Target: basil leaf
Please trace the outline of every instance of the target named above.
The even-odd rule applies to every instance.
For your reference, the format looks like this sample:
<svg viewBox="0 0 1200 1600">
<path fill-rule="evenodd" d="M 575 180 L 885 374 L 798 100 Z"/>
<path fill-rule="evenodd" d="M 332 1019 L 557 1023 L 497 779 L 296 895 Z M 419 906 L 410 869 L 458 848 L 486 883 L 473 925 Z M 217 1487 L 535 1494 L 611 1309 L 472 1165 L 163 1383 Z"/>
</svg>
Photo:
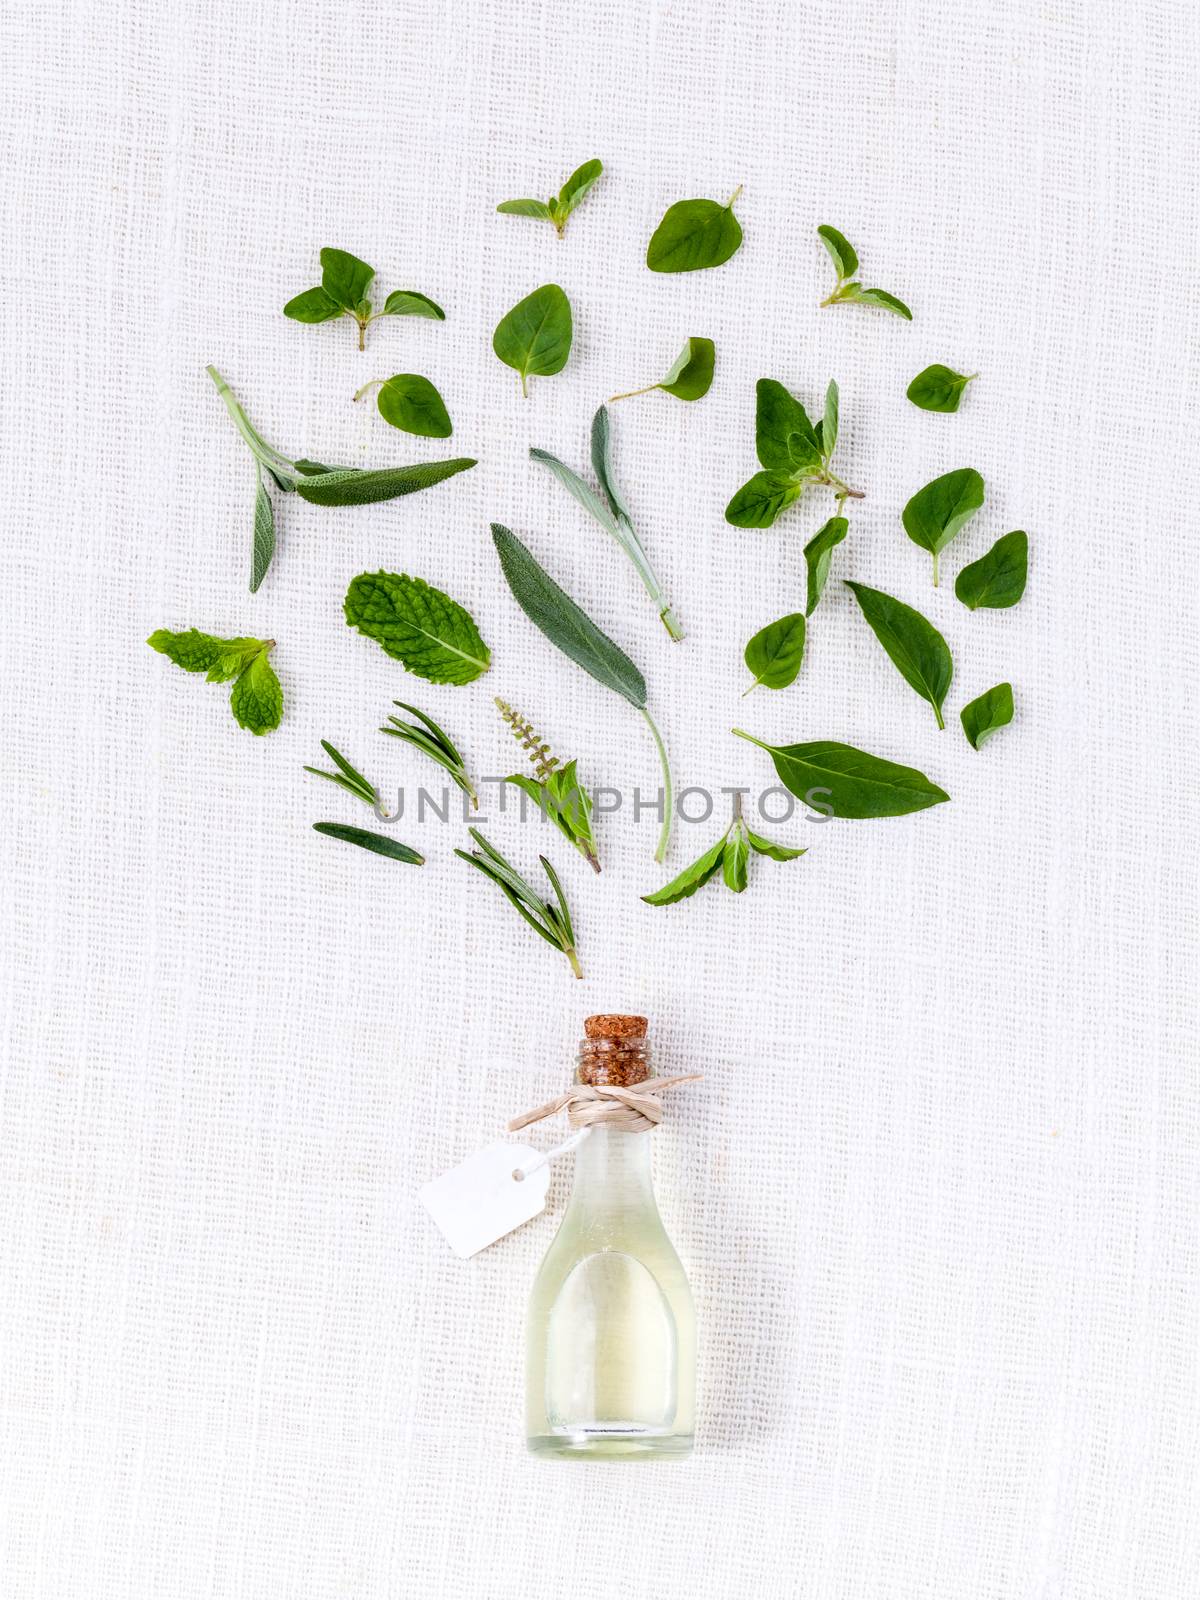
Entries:
<svg viewBox="0 0 1200 1600">
<path fill-rule="evenodd" d="M 984 480 L 974 468 L 961 468 L 940 476 L 919 490 L 907 503 L 902 514 L 903 525 L 910 540 L 933 555 L 933 585 L 938 586 L 938 555 L 984 503 Z"/>
<path fill-rule="evenodd" d="M 740 193 L 740 187 L 725 206 L 708 199 L 683 200 L 670 205 L 652 236 L 647 249 L 646 262 L 651 270 L 663 273 L 685 272 L 715 267 L 729 260 L 742 244 L 743 232 L 731 208 Z"/>
<path fill-rule="evenodd" d="M 804 490 L 804 485 L 779 472 L 761 471 L 752 476 L 734 495 L 725 510 L 725 519 L 734 526 L 762 529 L 770 527 L 778 515 L 797 500 Z"/>
<path fill-rule="evenodd" d="M 313 824 L 314 830 L 325 836 L 356 845 L 367 850 L 385 857 L 409 864 L 422 865 L 425 858 L 412 848 L 398 841 L 372 831 L 335 823 L 319 822 Z"/>
<path fill-rule="evenodd" d="M 435 386 L 426 378 L 417 374 L 397 374 L 385 381 L 379 388 L 377 402 L 379 412 L 391 426 L 414 435 L 441 438 L 452 434 L 452 425 L 443 401 Z"/>
<path fill-rule="evenodd" d="M 776 380 L 762 378 L 756 383 L 756 450 L 761 466 L 769 471 L 789 473 L 806 466 L 820 464 L 821 452 L 812 425 L 801 402 Z"/>
<path fill-rule="evenodd" d="M 710 338 L 692 336 L 688 338 L 683 349 L 667 374 L 657 387 L 681 400 L 695 401 L 707 394 L 713 381 L 715 362 L 715 344 Z"/>
<path fill-rule="evenodd" d="M 346 620 L 414 674 L 431 682 L 464 685 L 477 679 L 490 665 L 490 653 L 468 612 L 447 595 L 418 578 L 381 571 L 361 574 L 352 579 L 344 603 Z"/>
<path fill-rule="evenodd" d="M 381 502 L 426 489 L 474 466 L 477 462 L 472 458 L 456 458 L 450 460 L 366 471 L 342 469 L 303 478 L 296 484 L 297 494 L 310 503 L 327 506 L 351 506 Z"/>
<path fill-rule="evenodd" d="M 318 286 L 305 291 L 288 301 L 283 308 L 283 314 L 293 320 L 310 324 L 318 323 L 343 315 L 343 309 L 322 287 Z"/>
<path fill-rule="evenodd" d="M 750 848 L 747 831 L 744 823 L 739 816 L 732 825 L 726 838 L 722 862 L 724 880 L 728 888 L 737 894 L 743 892 L 747 886 Z"/>
<path fill-rule="evenodd" d="M 258 468 L 255 505 L 250 583 L 249 588 L 252 593 L 257 591 L 269 567 L 274 551 L 276 538 L 272 502 L 263 481 L 261 468 L 256 461 Z"/>
<path fill-rule="evenodd" d="M 674 904 L 693 895 L 721 869 L 727 838 L 723 836 L 718 842 L 661 889 L 641 897 L 645 903 L 657 906 Z"/>
<path fill-rule="evenodd" d="M 521 216 L 543 220 L 551 220 L 551 212 L 546 203 L 535 199 L 519 199 L 499 203 L 496 208 L 498 213 Z"/>
<path fill-rule="evenodd" d="M 795 848 L 779 845 L 755 833 L 747 828 L 746 835 L 751 848 L 757 853 L 780 862 L 785 862 L 799 857 L 806 853 L 806 848 Z"/>
<path fill-rule="evenodd" d="M 506 581 L 522 610 L 553 644 L 600 683 L 619 694 L 638 710 L 645 710 L 647 698 L 646 684 L 640 671 L 619 646 L 604 634 L 539 564 L 519 538 L 504 526 L 492 523 L 492 534 Z"/>
<path fill-rule="evenodd" d="M 857 582 L 846 580 L 846 586 L 852 590 L 870 627 L 905 680 L 934 707 L 939 729 L 944 728 L 942 706 L 953 676 L 952 658 L 944 636 L 919 612 L 887 594 Z"/>
<path fill-rule="evenodd" d="M 736 728 L 732 732 L 770 753 L 782 784 L 808 804 L 829 807 L 833 816 L 858 819 L 905 815 L 948 800 L 949 796 L 920 772 L 835 741 L 819 741 L 774 747 Z M 816 791 L 814 801 L 807 798 Z"/>
<path fill-rule="evenodd" d="M 338 249 L 324 248 L 319 252 L 322 269 L 322 288 L 332 301 L 346 311 L 357 314 L 375 274 L 374 269 L 350 253 Z"/>
<path fill-rule="evenodd" d="M 593 158 L 576 169 L 562 186 L 558 198 L 564 217 L 569 214 L 578 206 L 603 172 L 601 160 Z"/>
<path fill-rule="evenodd" d="M 783 689 L 794 681 L 801 667 L 805 644 L 805 616 L 796 612 L 769 624 L 753 636 L 745 647 L 744 658 L 747 667 L 755 677 L 746 693 L 761 684 L 769 689 Z"/>
<path fill-rule="evenodd" d="M 843 516 L 836 516 L 829 519 L 804 548 L 807 576 L 806 615 L 812 615 L 826 586 L 833 548 L 845 539 L 848 529 L 848 520 Z"/>
<path fill-rule="evenodd" d="M 251 657 L 233 684 L 230 703 L 236 722 L 256 735 L 262 735 L 278 727 L 282 716 L 283 700 L 281 685 L 269 661 L 269 645 Z"/>
<path fill-rule="evenodd" d="M 950 413 L 957 412 L 966 385 L 979 374 L 962 375 L 944 365 L 935 363 L 924 369 L 912 380 L 906 391 L 907 398 L 916 406 L 929 412 Z"/>
<path fill-rule="evenodd" d="M 408 290 L 395 290 L 387 295 L 381 315 L 413 315 L 436 320 L 445 320 L 445 313 L 436 303 L 420 292 Z"/>
<path fill-rule="evenodd" d="M 960 716 L 965 735 L 973 748 L 978 750 L 985 739 L 1000 728 L 1012 722 L 1014 714 L 1014 701 L 1011 683 L 1003 682 L 989 689 L 966 705 L 961 711 Z"/>
<path fill-rule="evenodd" d="M 877 306 L 889 310 L 907 320 L 912 321 L 912 311 L 897 297 L 879 288 L 860 289 L 852 298 L 860 302 Z"/>
<path fill-rule="evenodd" d="M 822 225 L 817 228 L 817 232 L 830 256 L 840 279 L 852 278 L 858 266 L 858 258 L 855 250 L 838 230 L 829 225 Z"/>
<path fill-rule="evenodd" d="M 1025 531 L 1017 530 L 1001 536 L 983 557 L 961 569 L 955 583 L 955 595 L 971 611 L 979 608 L 1002 609 L 1017 604 L 1026 588 L 1028 560 L 1028 540 Z"/>
<path fill-rule="evenodd" d="M 555 375 L 565 366 L 571 349 L 573 331 L 571 307 L 565 292 L 556 283 L 542 286 L 523 299 L 502 318 L 493 335 L 493 348 L 498 359 L 518 372 L 521 378 L 523 394 L 528 394 L 527 379 L 533 375 Z"/>
</svg>

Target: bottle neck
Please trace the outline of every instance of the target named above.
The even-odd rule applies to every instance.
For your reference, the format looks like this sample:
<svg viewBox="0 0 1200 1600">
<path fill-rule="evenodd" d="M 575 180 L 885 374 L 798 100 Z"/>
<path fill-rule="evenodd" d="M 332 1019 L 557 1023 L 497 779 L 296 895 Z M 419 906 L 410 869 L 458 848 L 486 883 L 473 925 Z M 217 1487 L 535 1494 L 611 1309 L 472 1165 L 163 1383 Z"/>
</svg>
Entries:
<svg viewBox="0 0 1200 1600">
<path fill-rule="evenodd" d="M 649 1133 L 631 1132 L 596 1125 L 576 1149 L 571 1206 L 584 1205 L 591 1209 L 622 1209 L 641 1204 L 655 1205 L 651 1161 L 651 1137 Z"/>
</svg>

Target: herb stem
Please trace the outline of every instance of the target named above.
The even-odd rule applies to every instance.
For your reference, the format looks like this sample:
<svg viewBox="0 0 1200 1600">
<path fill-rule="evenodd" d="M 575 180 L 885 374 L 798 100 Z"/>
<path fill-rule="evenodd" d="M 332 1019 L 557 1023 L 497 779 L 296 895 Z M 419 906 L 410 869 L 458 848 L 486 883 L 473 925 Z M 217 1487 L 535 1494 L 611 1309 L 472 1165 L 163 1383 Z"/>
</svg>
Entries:
<svg viewBox="0 0 1200 1600">
<path fill-rule="evenodd" d="M 669 604 L 660 613 L 660 617 L 669 636 L 673 642 L 680 642 L 684 636 L 682 629 Z"/>
<path fill-rule="evenodd" d="M 826 467 L 826 482 L 837 487 L 838 491 L 836 498 L 840 501 L 848 497 L 858 499 L 866 498 L 865 492 L 852 489 Z"/>
<path fill-rule="evenodd" d="M 269 468 L 274 464 L 284 464 L 290 469 L 295 466 L 292 461 L 267 443 L 252 425 L 230 387 L 216 368 L 210 364 L 206 368 L 216 387 L 232 420 L 255 456 Z"/>
<path fill-rule="evenodd" d="M 664 783 L 665 810 L 664 819 L 654 857 L 660 864 L 665 859 L 670 839 L 672 823 L 673 801 L 672 779 L 666 749 L 660 733 L 647 708 L 641 707 L 641 712 L 650 729 L 656 745 L 662 770 Z"/>
<path fill-rule="evenodd" d="M 574 946 L 567 946 L 564 951 L 576 979 L 582 979 L 583 975 Z M 563 236 L 560 229 L 559 238 Z"/>
<path fill-rule="evenodd" d="M 933 578 L 933 587 L 939 587 L 939 552 L 934 551 L 932 556 Z"/>
<path fill-rule="evenodd" d="M 382 385 L 385 380 L 379 379 L 369 381 L 360 388 L 353 396 L 353 401 L 357 402 L 373 389 Z"/>
<path fill-rule="evenodd" d="M 614 395 L 609 398 L 609 404 L 623 399 L 636 397 L 653 391 L 659 388 L 661 384 L 655 383 L 645 387 Z"/>
<path fill-rule="evenodd" d="M 728 201 L 725 209 L 729 211 L 738 199 L 743 190 L 744 185 L 739 184 Z"/>
</svg>

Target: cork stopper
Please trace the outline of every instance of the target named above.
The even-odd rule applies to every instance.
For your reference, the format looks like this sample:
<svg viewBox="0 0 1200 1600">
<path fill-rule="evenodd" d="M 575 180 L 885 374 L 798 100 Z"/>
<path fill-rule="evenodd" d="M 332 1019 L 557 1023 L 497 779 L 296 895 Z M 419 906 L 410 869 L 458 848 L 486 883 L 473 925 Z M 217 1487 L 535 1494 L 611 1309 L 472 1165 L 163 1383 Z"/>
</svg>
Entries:
<svg viewBox="0 0 1200 1600">
<path fill-rule="evenodd" d="M 596 1014 L 585 1019 L 585 1037 L 580 1046 L 577 1080 L 581 1084 L 628 1086 L 644 1081 L 651 1076 L 646 1047 L 647 1019 L 641 1016 L 617 1014 Z"/>
</svg>

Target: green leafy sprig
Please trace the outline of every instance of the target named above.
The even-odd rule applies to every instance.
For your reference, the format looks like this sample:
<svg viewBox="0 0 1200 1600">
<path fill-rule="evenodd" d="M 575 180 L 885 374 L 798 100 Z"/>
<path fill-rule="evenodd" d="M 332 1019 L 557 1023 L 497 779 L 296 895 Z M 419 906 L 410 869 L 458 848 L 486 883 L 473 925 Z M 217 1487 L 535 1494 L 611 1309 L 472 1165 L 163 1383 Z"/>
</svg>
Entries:
<svg viewBox="0 0 1200 1600">
<path fill-rule="evenodd" d="M 177 633 L 159 629 L 150 636 L 146 643 L 185 671 L 205 673 L 208 682 L 223 683 L 233 680 L 230 701 L 232 713 L 239 725 L 259 736 L 277 728 L 282 716 L 283 699 L 281 686 L 268 658 L 276 642 L 246 637 L 220 638 L 192 629 Z"/>
<path fill-rule="evenodd" d="M 399 467 L 365 470 L 344 466 L 330 466 L 305 458 L 289 459 L 262 438 L 220 373 L 211 364 L 207 369 L 234 424 L 253 455 L 256 468 L 256 490 L 249 590 L 255 593 L 264 578 L 274 554 L 276 539 L 274 511 L 265 480 L 270 480 L 283 493 L 295 492 L 307 502 L 327 506 L 349 506 L 382 502 L 431 487 L 477 464 L 472 457 Z"/>
<path fill-rule="evenodd" d="M 445 312 L 427 296 L 412 290 L 396 290 L 388 295 L 381 310 L 373 310 L 371 301 L 366 297 L 375 276 L 373 268 L 348 252 L 328 247 L 321 249 L 322 283 L 294 297 L 283 308 L 285 316 L 302 323 L 314 324 L 349 315 L 358 325 L 358 350 L 365 350 L 365 330 L 370 323 L 384 317 L 400 315 L 415 315 L 436 320 L 445 320 Z"/>
<path fill-rule="evenodd" d="M 463 758 L 451 739 L 433 719 L 413 705 L 395 700 L 394 704 L 418 719 L 418 724 L 408 723 L 390 714 L 381 732 L 400 739 L 418 749 L 447 772 L 458 787 L 470 798 L 472 809 L 478 809 L 478 794 L 467 772 Z"/>
<path fill-rule="evenodd" d="M 610 403 L 661 390 L 685 401 L 695 401 L 706 395 L 712 384 L 715 367 L 715 346 L 713 340 L 700 336 L 690 336 L 665 377 L 657 383 L 610 397 Z"/>
<path fill-rule="evenodd" d="M 829 382 L 821 421 L 812 424 L 802 403 L 777 380 L 763 378 L 756 384 L 756 452 L 762 468 L 735 493 L 725 511 L 726 520 L 734 526 L 762 529 L 768 527 L 811 486 L 825 486 L 834 489 L 839 514 L 847 498 L 864 499 L 864 492 L 850 488 L 831 468 L 839 430 L 839 396 L 837 382 Z"/>
<path fill-rule="evenodd" d="M 564 237 L 566 222 L 602 174 L 603 168 L 600 160 L 593 158 L 582 165 L 568 178 L 557 195 L 552 195 L 546 203 L 535 199 L 521 199 L 504 201 L 497 205 L 497 212 L 548 221 L 553 224 L 559 238 Z"/>
<path fill-rule="evenodd" d="M 879 307 L 910 321 L 912 317 L 911 309 L 895 296 L 879 288 L 865 288 L 855 277 L 859 265 L 856 251 L 839 231 L 828 225 L 818 226 L 817 232 L 833 262 L 837 273 L 837 281 L 833 292 L 820 303 L 823 308 L 852 301 Z"/>
<path fill-rule="evenodd" d="M 479 848 L 474 851 L 455 850 L 454 854 L 474 867 L 496 884 L 530 927 L 541 937 L 565 955 L 576 978 L 583 977 L 577 956 L 575 936 L 568 906 L 560 881 L 552 865 L 545 856 L 539 856 L 540 863 L 550 883 L 554 898 L 552 902 L 541 895 L 528 882 L 485 838 L 480 831 L 472 827 L 468 831 Z"/>
<path fill-rule="evenodd" d="M 741 800 L 739 795 L 735 800 L 734 815 L 726 832 L 714 845 L 660 890 L 641 897 L 648 904 L 658 906 L 674 904 L 692 895 L 720 871 L 728 888 L 737 894 L 743 892 L 747 886 L 750 854 L 754 853 L 778 861 L 790 861 L 806 853 L 805 849 L 780 846 L 751 831 L 742 817 Z"/>
<path fill-rule="evenodd" d="M 616 485 L 611 456 L 611 430 L 607 408 L 602 405 L 593 418 L 591 433 L 591 451 L 593 467 L 601 487 L 603 499 L 579 475 L 550 453 L 536 448 L 530 450 L 531 459 L 547 466 L 584 509 L 616 540 L 633 564 L 644 587 L 650 596 L 671 639 L 679 642 L 683 634 L 633 525 L 629 511 Z"/>
<path fill-rule="evenodd" d="M 593 828 L 591 799 L 578 780 L 576 758 L 561 765 L 546 742 L 534 730 L 532 724 L 498 696 L 495 702 L 503 719 L 528 755 L 537 776 L 533 779 L 524 773 L 511 775 L 505 779 L 534 801 L 597 872 L 601 870 Z"/>
<path fill-rule="evenodd" d="M 378 790 L 342 756 L 330 742 L 321 739 L 321 747 L 334 763 L 338 770 L 331 772 L 309 766 L 304 767 L 305 771 L 331 782 L 375 809 L 379 806 Z"/>
</svg>

